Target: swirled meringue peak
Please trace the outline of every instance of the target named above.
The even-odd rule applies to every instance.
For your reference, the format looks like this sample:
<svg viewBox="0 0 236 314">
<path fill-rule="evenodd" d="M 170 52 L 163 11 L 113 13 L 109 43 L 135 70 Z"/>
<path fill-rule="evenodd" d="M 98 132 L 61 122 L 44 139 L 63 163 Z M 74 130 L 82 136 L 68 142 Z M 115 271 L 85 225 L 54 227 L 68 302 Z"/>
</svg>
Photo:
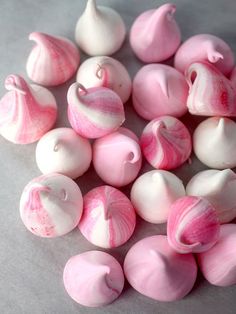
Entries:
<svg viewBox="0 0 236 314">
<path fill-rule="evenodd" d="M 70 178 L 60 174 L 52 173 L 53 174 L 43 175 L 30 181 L 23 191 L 20 202 L 20 215 L 23 222 L 27 229 L 37 236 L 46 237 L 57 237 L 66 234 L 75 228 L 78 224 L 81 217 L 83 206 L 83 198 L 80 189 L 76 183 Z"/>
<path fill-rule="evenodd" d="M 133 245 L 126 255 L 124 263 L 124 272 L 128 281 L 133 288 L 142 294 L 153 299 L 160 301 L 174 301 L 184 298 L 191 290 L 195 282 L 197 274 L 197 266 L 193 254 L 179 254 L 172 249 L 169 245 L 166 236 L 162 235 L 157 235 L 145 238 Z"/>
<path fill-rule="evenodd" d="M 133 89 L 132 93 L 133 105 L 138 114 L 145 119 L 151 120 L 163 115 L 169 115 L 177 117 L 184 115 L 187 111 L 187 106 L 186 106 L 189 88 L 184 76 L 173 68 L 167 65 L 159 64 L 150 64 L 141 68 L 136 75 L 133 81 Z"/>
<path fill-rule="evenodd" d="M 136 221 L 136 215 L 133 207 L 129 199 L 121 192 L 117 189 L 110 186 L 101 186 L 93 189 L 84 196 L 84 205 L 83 214 L 78 227 L 87 240 L 97 246 L 105 248 L 110 248 L 117 247 L 125 243 L 131 236 L 134 230 Z"/>
<path fill-rule="evenodd" d="M 68 119 L 73 129 L 79 134 L 87 138 L 98 138 L 110 133 L 118 129 L 120 125 L 124 122 L 125 116 L 123 104 L 119 96 L 115 92 L 108 88 L 104 87 L 95 87 L 86 89 L 84 86 L 79 83 L 73 83 L 70 87 L 67 94 L 68 106 Z"/>
<path fill-rule="evenodd" d="M 176 51 L 181 41 L 181 35 L 179 27 L 174 18 L 174 14 L 176 10 L 176 5 L 168 3 L 161 6 L 157 9 L 150 10 L 146 11 L 136 18 L 131 28 L 130 35 L 130 43 L 133 50 L 137 57 L 143 61 L 149 63 L 160 62 L 165 60 L 172 56 Z"/>
<path fill-rule="evenodd" d="M 204 164 L 211 168 L 222 169 L 232 168 L 236 167 L 236 127 L 236 123 L 232 120 L 227 118 L 217 117 L 211 117 L 201 122 L 195 130 L 193 136 L 193 149 L 195 154 L 200 161 Z"/>
<path fill-rule="evenodd" d="M 92 57 L 84 61 L 79 68 L 77 74 L 76 80 L 88 88 L 91 87 L 101 87 L 101 86 L 109 88 L 116 92 L 120 97 L 124 104 L 129 98 L 131 93 L 132 84 L 130 76 L 128 72 L 122 63 L 115 59 L 111 57 L 105 56 L 98 56 L 96 57 Z"/>
<path fill-rule="evenodd" d="M 219 237 L 220 225 L 216 209 L 204 198 L 193 196 L 186 196 L 179 199 L 172 204 L 169 213 L 167 225 L 167 233 L 168 241 L 171 247 L 178 252 L 183 254 L 192 252 L 193 253 L 197 253 L 206 251 L 212 247 L 217 241 Z"/>
<path fill-rule="evenodd" d="M 236 245 L 235 247 L 236 239 L 236 224 L 225 224 L 220 227 L 220 236 L 218 242 L 209 250 L 203 253 L 197 254 L 198 261 L 201 271 L 206 279 L 212 284 L 218 286 L 224 287 L 234 285 L 236 284 Z"/>
<path fill-rule="evenodd" d="M 65 288 L 70 297 L 79 304 L 90 307 L 100 307 L 112 303 L 122 292 L 124 284 L 124 276 L 122 268 L 116 259 L 109 254 L 101 251 L 88 251 L 72 257 L 68 260 L 64 268 L 63 279 Z"/>
<path fill-rule="evenodd" d="M 71 41 L 66 38 L 62 37 L 57 37 L 43 33 L 38 32 L 34 32 L 29 35 L 29 39 L 35 41 L 36 43 L 31 52 L 28 58 L 26 67 L 27 73 L 30 79 L 36 83 L 41 85 L 48 86 L 55 86 L 63 83 L 70 79 L 76 71 L 78 67 L 80 60 L 80 55 L 78 50 L 75 44 Z"/>
<path fill-rule="evenodd" d="M 205 62 L 198 62 L 190 65 L 186 72 L 186 77 L 190 88 L 189 93 L 187 100 L 187 106 L 191 114 L 207 116 L 227 116 L 231 117 L 236 116 L 236 90 L 234 90 L 233 85 L 230 80 L 225 77 L 219 70 L 212 65 Z"/>
<path fill-rule="evenodd" d="M 75 31 L 75 39 L 79 47 L 87 54 L 91 56 L 106 55 L 110 55 L 114 53 L 119 50 L 123 43 L 125 38 L 126 32 L 125 25 L 120 15 L 116 11 L 111 8 L 103 6 L 97 6 L 95 0 L 88 0 L 86 8 L 84 12 L 78 20 Z"/>
<path fill-rule="evenodd" d="M 232 51 L 228 44 L 220 38 L 210 34 L 199 34 L 191 37 L 182 44 L 177 51 L 175 56 L 174 65 L 176 69 L 183 73 L 192 63 L 206 61 L 204 62 L 212 63 L 216 67 L 225 75 L 229 75 L 233 69 L 234 65 L 234 56 Z"/>
<path fill-rule="evenodd" d="M 95 140 L 93 147 L 93 163 L 95 170 L 102 180 L 108 184 L 118 187 L 126 185 L 133 181 L 137 176 L 140 170 L 142 163 L 142 153 L 140 148 L 138 139 L 135 134 L 131 131 L 125 128 L 119 128 L 117 131 Z"/>
<path fill-rule="evenodd" d="M 169 116 L 163 116 L 149 122 L 146 127 L 145 127 L 141 136 L 140 142 L 143 153 L 148 162 L 156 169 L 163 169 L 167 170 L 176 168 L 184 163 L 189 157 L 191 153 L 192 146 L 191 141 L 191 137 L 189 131 L 181 121 L 173 117 Z"/>
<path fill-rule="evenodd" d="M 52 128 L 56 120 L 57 114 L 57 106 L 55 98 L 50 91 L 43 87 L 34 84 L 30 85 L 21 77 L 18 75 L 9 75 L 5 81 L 5 87 L 8 91 L 2 98 L 0 101 L 0 133 L 3 137 L 12 142 L 18 144 L 27 144 L 32 143 L 40 139 L 46 132 Z"/>
<path fill-rule="evenodd" d="M 176 176 L 170 172 L 163 170 L 154 170 L 145 173 L 138 178 L 137 178 L 132 187 L 131 192 L 131 201 L 137 213 L 145 220 L 151 223 L 165 223 L 167 220 L 170 208 L 170 207 L 174 201 L 183 196 L 185 196 L 185 189 L 183 184 L 181 180 Z"/>
</svg>

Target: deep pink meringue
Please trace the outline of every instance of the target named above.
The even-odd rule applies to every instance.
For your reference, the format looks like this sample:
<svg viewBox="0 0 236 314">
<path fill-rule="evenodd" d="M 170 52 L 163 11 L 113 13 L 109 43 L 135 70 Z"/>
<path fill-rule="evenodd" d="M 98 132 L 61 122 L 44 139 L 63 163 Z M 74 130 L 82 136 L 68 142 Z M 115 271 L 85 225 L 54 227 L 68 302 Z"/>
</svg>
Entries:
<svg viewBox="0 0 236 314">
<path fill-rule="evenodd" d="M 49 90 L 37 85 L 29 85 L 23 78 L 18 75 L 9 75 L 5 81 L 5 87 L 8 91 L 0 101 L 0 133 L 3 137 L 12 142 L 18 144 L 28 144 L 39 140 L 46 132 L 50 130 L 56 121 L 57 113 L 57 106 L 55 98 Z"/>
<path fill-rule="evenodd" d="M 68 106 L 68 119 L 73 129 L 79 134 L 87 138 L 99 138 L 116 130 L 124 122 L 125 118 L 123 103 L 118 95 L 111 90 L 105 87 L 95 87 L 86 89 L 84 86 L 78 83 L 73 83 L 70 87 L 67 94 Z"/>
<path fill-rule="evenodd" d="M 159 169 L 164 169 L 166 170 L 173 169 L 183 164 L 189 157 L 191 153 L 192 146 L 191 141 L 191 137 L 188 130 L 183 123 L 179 120 L 173 117 L 169 116 L 163 116 L 153 120 L 144 128 L 140 141 L 141 147 L 144 155 L 147 160 L 154 168 Z"/>
<path fill-rule="evenodd" d="M 187 101 L 187 106 L 191 114 L 207 116 L 236 116 L 236 90 L 234 90 L 232 83 L 216 68 L 212 65 L 205 62 L 198 62 L 190 65 L 186 72 L 186 77 L 190 88 L 189 91 L 189 95 Z"/>
<path fill-rule="evenodd" d="M 213 64 L 225 75 L 229 75 L 233 68 L 234 64 L 234 56 L 232 51 L 228 44 L 218 37 L 210 34 L 199 34 L 191 37 L 183 43 L 177 51 L 175 56 L 174 65 L 176 69 L 183 73 L 192 63 L 205 61 Z"/>
<path fill-rule="evenodd" d="M 165 60 L 172 56 L 176 51 L 181 41 L 181 35 L 180 30 L 174 18 L 174 14 L 176 10 L 176 5 L 168 3 L 161 6 L 157 9 L 149 10 L 143 13 L 137 17 L 133 24 L 131 28 L 130 35 L 130 43 L 133 50 L 136 55 L 140 59 L 144 62 L 150 63 L 155 62 L 160 62 Z"/>
<path fill-rule="evenodd" d="M 142 155 L 137 136 L 131 131 L 125 128 L 120 128 L 115 132 L 98 139 L 94 142 L 93 149 L 93 163 L 95 170 L 102 180 L 108 184 L 118 187 L 126 185 L 133 181 L 137 176 L 140 170 L 142 163 Z"/>
<path fill-rule="evenodd" d="M 189 293 L 195 282 L 197 274 L 197 266 L 193 254 L 178 254 L 169 246 L 166 235 L 157 235 L 155 236 L 145 238 L 135 244 L 128 252 L 125 258 L 124 267 L 125 276 L 133 288 L 142 294 L 158 301 L 173 301 L 181 299 Z"/>
<path fill-rule="evenodd" d="M 186 104 L 188 95 L 188 85 L 183 75 L 170 66 L 162 64 L 150 64 L 141 68 L 136 75 L 133 81 L 133 90 L 132 95 L 134 108 L 139 115 L 145 119 L 150 120 L 163 115 L 169 115 L 179 117 L 187 112 L 187 108 Z"/>
<path fill-rule="evenodd" d="M 220 224 L 216 210 L 206 199 L 194 196 L 185 196 L 174 202 L 171 206 L 168 218 L 167 227 L 167 235 L 169 244 L 173 247 L 173 249 L 180 253 L 191 253 L 189 252 L 197 253 L 206 251 L 214 245 L 219 238 Z"/>
</svg>

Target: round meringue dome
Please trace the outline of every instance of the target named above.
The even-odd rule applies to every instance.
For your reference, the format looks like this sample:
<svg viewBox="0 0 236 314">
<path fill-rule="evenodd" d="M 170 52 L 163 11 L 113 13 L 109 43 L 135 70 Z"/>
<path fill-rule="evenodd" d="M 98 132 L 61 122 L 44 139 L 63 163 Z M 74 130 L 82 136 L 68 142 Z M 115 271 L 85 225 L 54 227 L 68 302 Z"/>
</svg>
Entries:
<svg viewBox="0 0 236 314">
<path fill-rule="evenodd" d="M 181 299 L 190 292 L 195 282 L 197 274 L 197 266 L 193 254 L 177 254 L 169 245 L 166 236 L 160 235 L 145 238 L 135 244 L 128 252 L 125 258 L 124 265 L 124 272 L 128 281 L 133 288 L 142 294 L 155 300 L 162 301 L 173 301 Z"/>
<path fill-rule="evenodd" d="M 219 169 L 233 168 L 236 167 L 236 128 L 236 124 L 234 121 L 227 118 L 216 117 L 212 117 L 201 122 L 196 129 L 193 135 L 193 148 L 194 152 L 197 157 L 201 162 L 209 167 Z"/>
<path fill-rule="evenodd" d="M 185 189 L 181 180 L 176 176 L 170 172 L 162 170 L 154 170 L 145 173 L 138 178 L 134 183 L 131 190 L 131 201 L 136 211 L 140 217 L 147 221 L 151 223 L 166 223 L 170 209 L 170 207 L 174 201 L 183 196 L 185 196 Z"/>
<path fill-rule="evenodd" d="M 123 289 L 124 283 L 124 276 L 123 271 L 120 265 L 114 257 L 107 253 L 99 251 L 88 251 L 72 257 L 68 260 L 64 268 L 63 279 L 65 288 L 70 297 L 79 304 L 90 307 L 100 307 L 112 303 L 119 296 Z"/>
<path fill-rule="evenodd" d="M 51 238 L 61 236 L 73 230 L 78 224 L 81 217 L 83 206 L 83 198 L 79 187 L 72 179 L 60 174 L 52 173 L 54 174 L 43 175 L 34 179 L 27 184 L 22 193 L 20 201 L 20 216 L 26 228 L 34 234 L 38 236 Z"/>
<path fill-rule="evenodd" d="M 118 94 L 124 104 L 129 99 L 131 92 L 132 84 L 130 76 L 128 72 L 122 63 L 115 59 L 107 56 L 97 56 L 95 57 L 89 58 L 82 63 L 79 68 L 77 74 L 76 80 L 88 88 L 93 87 L 99 87 L 103 86 L 111 89 Z"/>
<path fill-rule="evenodd" d="M 75 39 L 79 47 L 87 54 L 91 56 L 106 55 L 110 55 L 114 53 L 119 50 L 123 43 L 125 38 L 126 32 L 125 25 L 120 15 L 114 10 L 108 7 L 102 6 L 97 6 L 95 0 L 88 0 L 86 8 L 83 14 L 79 18 L 76 26 L 75 35 Z"/>
<path fill-rule="evenodd" d="M 84 196 L 84 201 L 83 214 L 79 224 L 79 229 L 86 239 L 97 246 L 105 248 L 112 248 L 117 247 L 125 243 L 131 236 L 134 230 L 136 222 L 136 217 L 134 209 L 129 199 L 121 192 L 117 189 L 109 186 L 101 186 L 93 189 Z"/>
</svg>

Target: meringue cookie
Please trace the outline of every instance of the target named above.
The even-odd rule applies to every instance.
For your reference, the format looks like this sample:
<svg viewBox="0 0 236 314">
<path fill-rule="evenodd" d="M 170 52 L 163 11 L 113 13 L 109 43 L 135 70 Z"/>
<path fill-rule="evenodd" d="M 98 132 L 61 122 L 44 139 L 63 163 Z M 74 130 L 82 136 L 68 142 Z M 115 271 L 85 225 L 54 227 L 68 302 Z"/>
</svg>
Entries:
<svg viewBox="0 0 236 314">
<path fill-rule="evenodd" d="M 125 38 L 126 32 L 125 25 L 120 15 L 114 10 L 108 7 L 102 6 L 97 6 L 95 0 L 88 0 L 86 8 L 83 14 L 79 18 L 76 26 L 75 35 L 75 39 L 79 47 L 87 54 L 91 56 L 106 55 L 110 55 L 114 53 L 119 50 L 123 43 Z"/>
<path fill-rule="evenodd" d="M 119 190 L 109 186 L 101 186 L 93 189 L 84 196 L 84 202 L 83 215 L 79 224 L 79 229 L 86 239 L 98 247 L 109 248 L 117 247 L 125 243 L 131 236 L 134 230 L 136 221 L 136 217 L 134 209 L 129 199 L 121 192 Z"/>
<path fill-rule="evenodd" d="M 24 79 L 17 75 L 9 75 L 5 81 L 5 87 L 8 91 L 0 101 L 0 133 L 3 137 L 12 142 L 18 144 L 27 144 L 35 142 L 43 136 L 46 132 L 52 128 L 56 120 L 57 114 L 57 106 L 56 101 L 52 93 L 45 88 L 35 85 L 28 85 Z"/>
<path fill-rule="evenodd" d="M 179 27 L 174 18 L 174 14 L 176 10 L 176 5 L 168 3 L 161 6 L 157 9 L 145 11 L 141 15 L 137 17 L 133 24 L 131 28 L 130 35 L 130 43 L 131 47 L 138 58 L 145 62 L 149 63 L 156 62 L 160 62 L 165 60 L 172 56 L 176 51 L 181 41 L 181 35 Z"/>
<path fill-rule="evenodd" d="M 95 170 L 101 179 L 108 184 L 118 187 L 126 185 L 133 181 L 137 176 L 140 170 L 142 163 L 142 153 L 139 145 L 139 141 L 136 135 L 131 131 L 125 128 L 120 128 L 115 132 L 110 134 L 103 137 L 99 139 L 95 140 L 93 147 L 93 163 Z"/>
<path fill-rule="evenodd" d="M 194 132 L 193 137 L 193 146 L 194 152 L 197 157 L 201 162 L 209 167 L 214 168 L 221 169 L 232 168 L 236 167 L 236 140 L 236 124 L 234 121 L 227 118 L 216 117 L 212 117 L 207 119 L 200 123 Z"/>
<path fill-rule="evenodd" d="M 234 56 L 232 51 L 228 44 L 220 38 L 210 34 L 199 34 L 191 37 L 183 43 L 177 51 L 175 56 L 174 63 L 175 68 L 184 74 L 185 71 L 192 63 L 205 61 L 211 63 L 221 71 L 224 75 L 228 75 L 232 71 L 234 64 Z"/>
<path fill-rule="evenodd" d="M 68 106 L 68 119 L 73 129 L 82 136 L 88 138 L 99 138 L 116 130 L 125 120 L 125 116 L 123 104 L 119 96 L 111 90 L 105 87 L 95 87 L 86 89 L 84 86 L 78 83 L 73 83 L 70 87 L 67 94 Z"/>
<path fill-rule="evenodd" d="M 190 88 L 189 91 L 189 95 L 187 99 L 187 106 L 191 114 L 207 116 L 236 116 L 236 92 L 233 87 L 232 83 L 216 68 L 212 65 L 207 63 L 197 62 L 199 63 L 193 63 L 186 71 L 186 77 Z"/>
<path fill-rule="evenodd" d="M 155 236 L 147 237 L 136 243 L 128 252 L 125 258 L 124 265 L 124 272 L 128 281 L 135 290 L 146 296 L 159 301 L 173 301 L 181 299 L 187 295 L 191 290 L 196 280 L 197 272 L 197 267 L 193 254 L 177 254 L 168 244 L 167 237 L 163 235 L 157 235 Z"/>
<path fill-rule="evenodd" d="M 170 172 L 162 170 L 154 170 L 145 173 L 138 178 L 134 183 L 131 190 L 131 201 L 137 213 L 145 220 L 151 223 L 165 223 L 167 220 L 171 204 L 180 197 L 185 196 L 185 189 L 181 180 L 176 176 Z"/>
<path fill-rule="evenodd" d="M 101 86 L 109 88 L 116 92 L 120 97 L 124 104 L 130 97 L 132 84 L 130 76 L 128 72 L 122 63 L 115 59 L 110 57 L 104 56 L 99 56 L 97 57 L 93 57 L 86 60 L 82 63 L 78 70 L 76 80 L 88 88 L 91 87 L 101 87 Z"/>
<path fill-rule="evenodd" d="M 66 234 L 75 228 L 78 224 L 81 217 L 83 205 L 83 198 L 80 189 L 72 179 L 60 174 L 52 173 L 54 174 L 43 175 L 34 179 L 27 184 L 23 191 L 20 201 L 20 215 L 23 222 L 27 229 L 37 236 L 52 238 L 53 237 L 57 237 Z"/>
<path fill-rule="evenodd" d="M 218 242 L 211 249 L 206 252 L 197 255 L 200 268 L 204 276 L 211 284 L 224 287 L 234 285 L 236 284 L 236 249 L 235 245 L 236 241 L 236 224 L 226 224 L 221 226 L 220 231 L 220 236 Z"/>
<path fill-rule="evenodd" d="M 90 142 L 86 139 L 77 134 L 73 129 L 69 128 L 57 128 L 45 134 L 40 140 L 37 145 L 36 150 L 36 162 L 41 172 L 44 174 L 55 172 L 63 174 L 73 179 L 74 179 L 84 174 L 88 169 L 90 165 L 92 158 L 92 150 Z"/>
<path fill-rule="evenodd" d="M 167 225 L 167 235 L 170 246 L 178 252 L 183 254 L 192 252 L 193 253 L 197 253 L 206 251 L 212 247 L 217 241 L 219 237 L 220 225 L 217 213 L 214 207 L 204 198 L 193 196 L 186 196 L 179 199 L 172 204 L 169 213 Z"/>
<path fill-rule="evenodd" d="M 154 168 L 167 170 L 176 168 L 184 163 L 189 157 L 191 153 L 192 146 L 191 141 L 191 137 L 188 130 L 182 122 L 175 118 L 170 116 L 163 116 L 153 120 L 144 128 L 141 138 L 140 142 L 143 153 L 147 160 Z"/>
<path fill-rule="evenodd" d="M 70 79 L 76 71 L 79 65 L 80 60 L 80 56 L 79 52 L 77 48 L 73 42 L 63 37 L 57 37 L 53 36 L 43 33 L 38 32 L 34 32 L 29 35 L 29 39 L 36 42 L 36 46 L 32 50 L 28 58 L 26 67 L 27 73 L 30 79 L 35 82 L 42 85 L 49 86 L 55 86 L 63 83 Z"/>
<path fill-rule="evenodd" d="M 70 258 L 67 262 L 64 269 L 63 278 L 65 288 L 70 297 L 79 304 L 90 307 L 97 307 L 106 305 L 112 303 L 119 296 L 123 289 L 124 283 L 124 276 L 123 271 L 119 263 L 114 257 L 107 253 L 99 251 L 88 251 Z"/>
<path fill-rule="evenodd" d="M 173 68 L 167 65 L 159 64 L 150 64 L 141 68 L 136 75 L 133 81 L 133 93 L 132 91 L 133 106 L 138 114 L 145 119 L 150 120 L 163 115 L 169 115 L 179 117 L 187 112 L 187 108 L 186 104 L 188 95 L 189 88 L 184 76 Z"/>
</svg>

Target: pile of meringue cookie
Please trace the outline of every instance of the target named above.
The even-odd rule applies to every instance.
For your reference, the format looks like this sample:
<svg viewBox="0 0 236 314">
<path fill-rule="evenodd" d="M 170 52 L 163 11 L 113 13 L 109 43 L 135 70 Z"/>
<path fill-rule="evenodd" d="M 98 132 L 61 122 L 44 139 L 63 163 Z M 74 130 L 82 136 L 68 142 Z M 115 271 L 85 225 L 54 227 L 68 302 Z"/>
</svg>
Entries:
<svg viewBox="0 0 236 314">
<path fill-rule="evenodd" d="M 96 250 L 82 253 L 69 259 L 65 267 L 63 276 L 65 288 L 72 299 L 85 306 L 95 307 L 109 304 L 119 296 L 124 286 L 124 274 L 131 286 L 142 294 L 159 301 L 172 301 L 180 299 L 187 295 L 195 284 L 198 266 L 206 279 L 213 285 L 228 286 L 236 283 L 236 224 L 229 224 L 236 216 L 236 175 L 230 168 L 236 167 L 236 124 L 230 117 L 236 117 L 236 73 L 233 54 L 229 46 L 221 39 L 209 34 L 195 35 L 181 45 L 181 33 L 174 18 L 175 4 L 165 4 L 158 8 L 142 13 L 134 22 L 130 31 L 130 45 L 136 56 L 145 63 L 150 63 L 140 68 L 132 83 L 128 72 L 120 62 L 109 56 L 122 47 L 126 34 L 124 23 L 118 13 L 107 7 L 97 6 L 95 0 L 88 0 L 86 7 L 76 26 L 76 41 L 80 49 L 92 57 L 80 64 L 80 55 L 77 46 L 67 39 L 37 32 L 31 33 L 29 38 L 36 43 L 27 59 L 27 75 L 36 84 L 28 84 L 20 75 L 9 75 L 4 83 L 8 93 L 0 100 L 0 134 L 9 141 L 19 144 L 28 144 L 37 141 L 36 154 L 37 165 L 43 174 L 29 182 L 23 191 L 20 202 L 20 216 L 27 229 L 37 236 L 53 238 L 64 235 L 78 226 L 83 236 L 96 246 L 107 249 L 121 246 L 130 238 L 135 228 L 137 214 L 150 223 L 167 223 L 167 236 L 157 235 L 143 239 L 130 248 L 125 258 L 123 269 L 111 254 Z M 55 86 L 64 83 L 77 72 L 76 82 L 68 89 L 68 118 L 72 128 L 58 128 L 51 130 L 57 118 L 57 103 L 52 93 L 43 86 Z M 178 167 L 189 159 L 192 149 L 192 141 L 194 153 L 202 163 L 213 169 L 200 172 L 192 178 L 185 189 L 181 180 L 169 171 Z M 130 130 L 121 126 L 125 119 L 124 104 L 130 97 L 132 91 L 133 107 L 141 117 L 150 121 L 144 129 L 140 139 Z M 72 180 L 84 174 L 92 162 L 97 175 L 108 185 L 93 188 L 83 198 L 79 186 Z M 188 111 L 194 115 L 209 116 L 195 129 L 192 140 L 188 128 L 178 119 Z M 142 154 L 155 170 L 147 172 L 137 178 L 142 165 Z M 134 181 L 130 199 L 117 189 Z M 173 67 L 159 63 L 175 55 Z"/>
</svg>

